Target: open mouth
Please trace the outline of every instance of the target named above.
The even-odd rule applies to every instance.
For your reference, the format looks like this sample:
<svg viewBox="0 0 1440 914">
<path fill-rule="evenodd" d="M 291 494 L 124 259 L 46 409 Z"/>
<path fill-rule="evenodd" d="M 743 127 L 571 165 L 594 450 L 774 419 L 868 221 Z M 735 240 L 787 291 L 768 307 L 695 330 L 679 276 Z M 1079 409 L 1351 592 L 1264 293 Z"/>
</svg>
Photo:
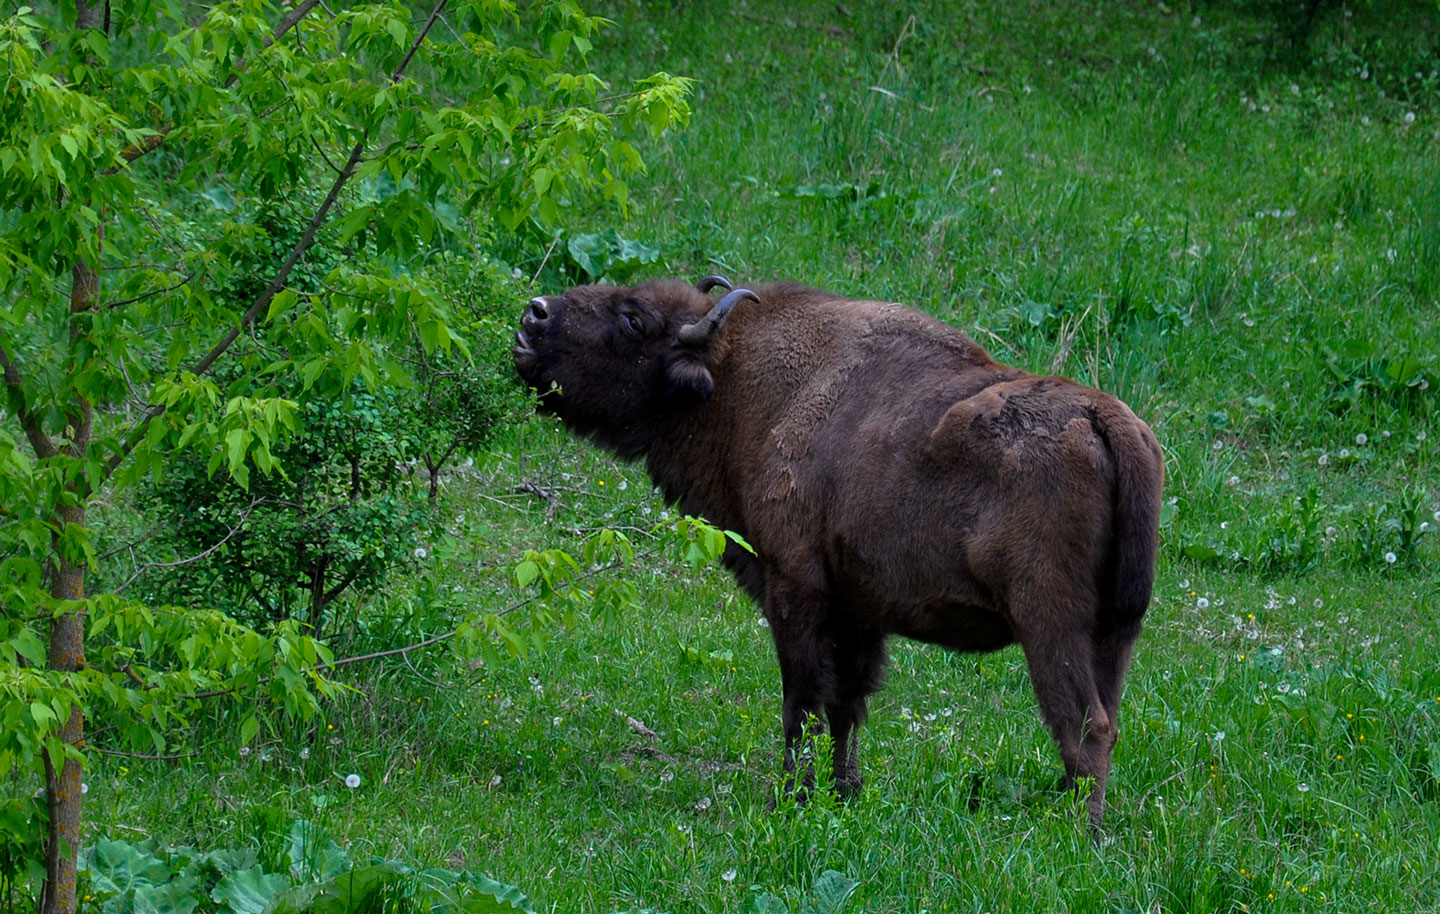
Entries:
<svg viewBox="0 0 1440 914">
<path fill-rule="evenodd" d="M 528 336 L 524 330 L 516 331 L 515 338 L 516 343 L 512 351 L 517 355 L 535 356 L 536 354 Z"/>
</svg>

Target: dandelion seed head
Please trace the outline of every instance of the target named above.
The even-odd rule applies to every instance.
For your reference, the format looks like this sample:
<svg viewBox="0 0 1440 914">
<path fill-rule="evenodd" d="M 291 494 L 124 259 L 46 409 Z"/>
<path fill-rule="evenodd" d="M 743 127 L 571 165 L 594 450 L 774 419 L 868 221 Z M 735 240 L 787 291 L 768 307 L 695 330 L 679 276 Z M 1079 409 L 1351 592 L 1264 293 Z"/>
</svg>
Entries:
<svg viewBox="0 0 1440 914">
<path fill-rule="evenodd" d="M 351 773 L 346 776 L 344 782 L 346 787 L 353 790 L 361 785 L 361 777 L 355 773 Z"/>
<path fill-rule="evenodd" d="M 1196 604 L 1197 608 L 1203 610 L 1209 608 L 1210 602 L 1207 598 L 1202 596 L 1197 599 Z"/>
<path fill-rule="evenodd" d="M 728 883 L 734 882 L 738 874 L 736 868 L 729 868 L 721 874 L 721 879 Z"/>
<path fill-rule="evenodd" d="M 1324 467 L 1328 465 L 1329 461 L 1328 455 L 1322 454 L 1318 457 L 1317 462 L 1318 466 Z"/>
<path fill-rule="evenodd" d="M 1387 552 L 1384 557 L 1387 564 L 1395 564 L 1398 560 L 1398 556 L 1393 552 Z"/>
<path fill-rule="evenodd" d="M 1362 432 L 1356 435 L 1355 440 L 1355 444 L 1358 446 L 1363 446 L 1367 444 L 1368 438 L 1366 434 Z"/>
</svg>

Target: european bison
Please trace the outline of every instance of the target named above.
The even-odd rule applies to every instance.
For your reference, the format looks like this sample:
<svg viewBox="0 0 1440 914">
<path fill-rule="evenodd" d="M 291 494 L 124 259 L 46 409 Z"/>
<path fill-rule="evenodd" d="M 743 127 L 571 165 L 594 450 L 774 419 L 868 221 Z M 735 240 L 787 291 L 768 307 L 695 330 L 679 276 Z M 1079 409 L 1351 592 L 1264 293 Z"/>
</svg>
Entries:
<svg viewBox="0 0 1440 914">
<path fill-rule="evenodd" d="M 1115 397 L 1073 383 L 998 364 L 966 334 L 922 313 L 893 303 L 849 299 L 796 284 L 778 283 L 731 290 L 713 306 L 707 292 L 727 281 L 710 276 L 699 283 L 660 279 L 629 288 L 592 285 L 529 301 L 513 353 L 518 372 L 565 425 L 626 459 L 643 458 L 666 499 L 748 539 L 755 554 L 730 545 L 722 559 L 765 612 L 780 662 L 788 786 L 810 775 L 802 756 L 806 721 L 824 712 L 834 744 L 834 782 L 843 794 L 861 786 L 855 729 L 866 717 L 866 700 L 881 684 L 888 635 L 896 634 L 964 651 L 989 651 L 1020 642 L 1042 715 L 1059 745 L 1069 783 L 1092 777 L 1088 813 L 1098 828 L 1117 727 L 1122 681 L 1151 596 L 1163 476 L 1162 454 L 1151 430 Z"/>
</svg>

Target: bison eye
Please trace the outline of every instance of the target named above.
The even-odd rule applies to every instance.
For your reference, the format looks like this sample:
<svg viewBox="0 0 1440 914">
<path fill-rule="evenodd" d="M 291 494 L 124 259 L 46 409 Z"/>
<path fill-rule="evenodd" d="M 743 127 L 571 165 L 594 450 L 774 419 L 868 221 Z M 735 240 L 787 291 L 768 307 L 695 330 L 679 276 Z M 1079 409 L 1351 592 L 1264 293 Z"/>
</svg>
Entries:
<svg viewBox="0 0 1440 914">
<path fill-rule="evenodd" d="M 640 321 L 635 315 L 628 313 L 620 313 L 620 320 L 623 328 L 630 334 L 639 337 L 642 333 L 643 328 Z"/>
</svg>

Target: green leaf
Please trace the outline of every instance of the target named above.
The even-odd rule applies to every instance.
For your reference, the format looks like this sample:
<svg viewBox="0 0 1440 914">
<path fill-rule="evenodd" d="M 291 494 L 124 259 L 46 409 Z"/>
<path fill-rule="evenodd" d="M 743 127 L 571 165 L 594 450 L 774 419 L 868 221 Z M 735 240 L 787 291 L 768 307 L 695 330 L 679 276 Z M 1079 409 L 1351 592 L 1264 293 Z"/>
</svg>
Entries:
<svg viewBox="0 0 1440 914">
<path fill-rule="evenodd" d="M 322 828 L 306 820 L 298 820 L 292 824 L 288 837 L 288 854 L 291 874 L 298 880 L 311 881 L 327 881 L 350 869 L 351 863 L 346 851 L 329 838 Z"/>
<path fill-rule="evenodd" d="M 231 873 L 221 878 L 209 895 L 211 900 L 228 906 L 236 914 L 269 914 L 277 905 L 277 896 L 290 886 L 288 878 L 280 874 L 266 874 L 260 864 L 245 870 Z"/>
<path fill-rule="evenodd" d="M 132 845 L 128 843 L 100 838 L 90 850 L 86 858 L 86 866 L 92 883 L 97 890 L 106 894 L 120 894 L 138 885 L 154 885 L 162 882 L 170 876 L 170 866 L 155 854 L 150 844 Z"/>
<path fill-rule="evenodd" d="M 807 900 L 801 905 L 799 914 L 841 914 L 859 884 L 858 882 L 835 870 L 826 870 L 816 881 Z"/>
<path fill-rule="evenodd" d="M 266 317 L 267 322 L 273 322 L 275 318 L 290 309 L 298 301 L 299 297 L 297 293 L 291 289 L 286 288 L 278 291 L 271 300 Z"/>
<path fill-rule="evenodd" d="M 246 746 L 255 738 L 259 731 L 260 727 L 260 723 L 257 715 L 251 714 L 246 717 L 242 722 L 240 729 L 240 746 Z"/>
<path fill-rule="evenodd" d="M 518 564 L 515 569 L 514 578 L 518 589 L 523 589 L 529 586 L 540 575 L 540 569 L 537 563 L 529 559 Z"/>
<path fill-rule="evenodd" d="M 1220 558 L 1221 553 L 1207 544 L 1195 543 L 1184 545 L 1181 550 L 1184 555 L 1197 561 L 1204 562 L 1212 561 Z"/>
</svg>

